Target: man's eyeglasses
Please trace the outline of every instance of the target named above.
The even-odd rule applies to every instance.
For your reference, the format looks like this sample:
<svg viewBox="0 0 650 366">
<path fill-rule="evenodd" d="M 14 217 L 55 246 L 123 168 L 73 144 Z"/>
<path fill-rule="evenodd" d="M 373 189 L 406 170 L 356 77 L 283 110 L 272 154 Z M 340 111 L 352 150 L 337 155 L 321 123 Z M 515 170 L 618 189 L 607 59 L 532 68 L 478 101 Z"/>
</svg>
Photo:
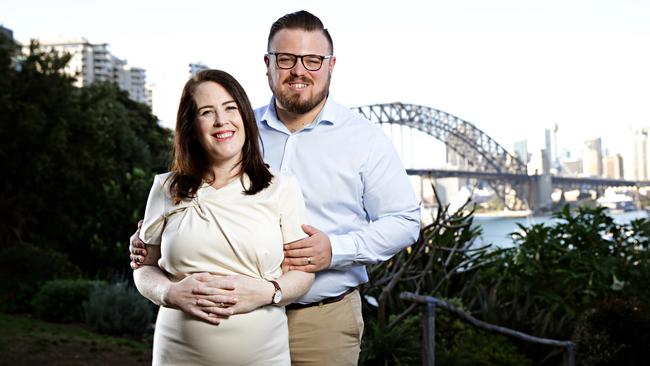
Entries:
<svg viewBox="0 0 650 366">
<path fill-rule="evenodd" d="M 267 55 L 272 55 L 276 57 L 276 64 L 278 68 L 283 69 L 289 69 L 293 68 L 296 64 L 298 59 L 301 59 L 302 64 L 306 70 L 311 71 L 318 71 L 322 66 L 323 60 L 330 59 L 332 55 L 323 56 L 319 55 L 298 55 L 287 53 L 283 53 L 271 52 Z"/>
</svg>

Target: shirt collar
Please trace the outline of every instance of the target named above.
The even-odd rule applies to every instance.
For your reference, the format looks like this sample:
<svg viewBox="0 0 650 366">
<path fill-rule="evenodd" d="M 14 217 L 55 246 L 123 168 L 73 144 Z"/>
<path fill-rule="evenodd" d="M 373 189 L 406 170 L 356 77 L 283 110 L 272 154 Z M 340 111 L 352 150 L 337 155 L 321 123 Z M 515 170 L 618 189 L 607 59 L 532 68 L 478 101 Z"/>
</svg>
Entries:
<svg viewBox="0 0 650 366">
<path fill-rule="evenodd" d="M 338 119 L 336 117 L 339 106 L 329 95 L 323 108 L 312 123 L 305 127 L 305 129 L 312 129 L 320 124 L 335 125 Z M 262 115 L 260 121 L 264 122 L 271 128 L 289 133 L 287 127 L 278 119 L 275 103 L 275 97 L 272 97 L 267 108 Z"/>
</svg>

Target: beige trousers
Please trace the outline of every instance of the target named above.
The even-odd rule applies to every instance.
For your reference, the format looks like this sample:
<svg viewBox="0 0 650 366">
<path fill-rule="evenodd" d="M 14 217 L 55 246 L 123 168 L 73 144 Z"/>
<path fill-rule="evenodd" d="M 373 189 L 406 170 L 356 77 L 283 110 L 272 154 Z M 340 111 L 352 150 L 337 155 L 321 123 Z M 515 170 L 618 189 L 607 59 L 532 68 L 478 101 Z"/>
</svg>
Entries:
<svg viewBox="0 0 650 366">
<path fill-rule="evenodd" d="M 289 344 L 291 356 L 291 362 L 293 366 L 340 365 L 356 366 L 359 358 L 360 344 L 364 326 L 362 316 L 360 295 L 357 289 L 346 296 L 340 301 L 334 303 L 287 311 L 289 330 Z"/>
</svg>

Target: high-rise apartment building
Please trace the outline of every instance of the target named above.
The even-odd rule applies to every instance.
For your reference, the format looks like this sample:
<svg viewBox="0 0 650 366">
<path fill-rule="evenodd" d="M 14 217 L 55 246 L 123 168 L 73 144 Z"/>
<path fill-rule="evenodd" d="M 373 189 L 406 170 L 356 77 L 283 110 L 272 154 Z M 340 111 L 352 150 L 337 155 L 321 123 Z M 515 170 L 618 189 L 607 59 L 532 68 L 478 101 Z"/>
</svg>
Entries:
<svg viewBox="0 0 650 366">
<path fill-rule="evenodd" d="M 0 26 L 0 35 L 5 37 L 7 38 L 11 41 L 17 44 L 16 40 L 13 37 L 13 31 L 1 25 Z M 16 58 L 14 54 L 11 60 L 11 67 L 18 71 L 22 68 L 21 67 L 20 63 L 16 62 Z"/>
<path fill-rule="evenodd" d="M 4 34 L 6 37 L 13 40 L 13 32 L 12 30 L 5 27 L 1 25 L 0 26 L 0 33 Z"/>
<path fill-rule="evenodd" d="M 117 81 L 119 85 L 120 89 L 127 91 L 131 99 L 148 105 L 151 107 L 148 97 L 146 78 L 146 71 L 141 68 L 129 66 L 125 63 L 115 68 L 118 76 Z"/>
<path fill-rule="evenodd" d="M 154 109 L 153 102 L 154 98 L 155 84 L 151 83 L 148 83 L 145 87 L 146 98 L 147 100 L 146 104 L 152 108 L 153 111 L 153 107 Z"/>
<path fill-rule="evenodd" d="M 61 53 L 65 52 L 70 54 L 71 58 L 65 69 L 66 73 L 76 78 L 75 85 L 79 87 L 87 86 L 96 82 L 109 82 L 117 84 L 120 89 L 128 92 L 130 99 L 152 106 L 147 98 L 146 83 L 146 73 L 144 69 L 128 65 L 126 60 L 121 59 L 111 54 L 106 43 L 100 44 L 92 44 L 86 38 L 82 38 L 47 40 L 38 40 L 42 47 L 49 50 L 53 50 Z"/>
<path fill-rule="evenodd" d="M 634 131 L 634 169 L 635 179 L 641 181 L 646 181 L 650 180 L 649 161 L 650 161 L 649 156 L 650 151 L 649 147 L 650 128 L 642 128 Z"/>
<path fill-rule="evenodd" d="M 602 143 L 600 137 L 595 139 L 585 141 L 583 151 L 583 172 L 586 176 L 597 177 L 603 177 L 603 166 Z"/>
<path fill-rule="evenodd" d="M 623 160 L 622 156 L 619 154 L 614 155 L 609 155 L 604 158 L 604 177 L 611 179 L 624 179 Z"/>
</svg>

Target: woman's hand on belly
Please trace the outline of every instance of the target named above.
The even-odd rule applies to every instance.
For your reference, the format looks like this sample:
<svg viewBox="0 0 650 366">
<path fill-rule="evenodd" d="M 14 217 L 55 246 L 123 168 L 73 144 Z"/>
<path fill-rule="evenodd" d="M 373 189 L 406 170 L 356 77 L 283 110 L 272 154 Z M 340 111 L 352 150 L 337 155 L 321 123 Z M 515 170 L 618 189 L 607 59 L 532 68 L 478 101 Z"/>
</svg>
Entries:
<svg viewBox="0 0 650 366">
<path fill-rule="evenodd" d="M 178 309 L 186 313 L 212 324 L 218 325 L 220 321 L 235 313 L 233 306 L 237 304 L 234 291 L 234 282 L 226 277 L 212 275 L 208 273 L 197 273 L 186 277 L 179 282 L 171 283 L 166 291 L 164 298 L 164 302 L 165 306 Z M 205 297 L 201 294 L 208 289 L 214 294 L 209 297 L 217 306 L 206 307 L 202 302 Z"/>
<path fill-rule="evenodd" d="M 212 276 L 217 281 L 224 281 L 232 283 L 234 287 L 232 294 L 236 303 L 228 308 L 232 310 L 234 314 L 238 314 L 247 313 L 266 305 L 270 305 L 275 290 L 274 286 L 269 281 L 262 279 L 245 276 L 237 275 L 233 276 L 220 277 Z M 203 286 L 197 288 L 197 293 L 202 296 L 198 304 L 205 305 L 203 311 L 212 314 L 219 315 L 223 309 L 219 296 L 223 295 L 223 289 L 220 288 L 221 283 L 209 282 L 203 282 Z"/>
</svg>

